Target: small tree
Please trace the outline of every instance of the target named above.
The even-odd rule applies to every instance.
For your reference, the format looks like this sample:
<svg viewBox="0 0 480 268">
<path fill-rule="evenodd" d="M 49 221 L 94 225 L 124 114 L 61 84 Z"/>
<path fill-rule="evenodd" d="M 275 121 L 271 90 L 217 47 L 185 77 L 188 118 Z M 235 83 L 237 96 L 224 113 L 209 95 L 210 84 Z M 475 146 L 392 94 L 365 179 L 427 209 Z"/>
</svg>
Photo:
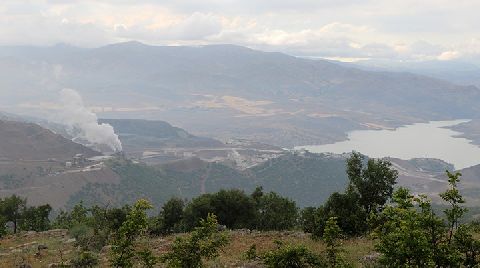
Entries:
<svg viewBox="0 0 480 268">
<path fill-rule="evenodd" d="M 147 230 L 148 224 L 148 219 L 146 214 L 146 210 L 151 209 L 152 205 L 146 200 L 140 198 L 134 205 L 128 214 L 126 220 L 122 225 L 115 236 L 112 245 L 112 255 L 110 261 L 113 267 L 123 267 L 121 268 L 133 267 L 133 259 L 136 255 L 135 244 L 136 239 Z"/>
<path fill-rule="evenodd" d="M 158 230 L 155 231 L 163 235 L 172 233 L 177 232 L 181 230 L 180 224 L 183 218 L 184 208 L 184 203 L 182 199 L 178 198 L 172 198 L 164 204 L 158 218 Z"/>
<path fill-rule="evenodd" d="M 83 202 L 78 202 L 80 203 L 76 204 L 70 212 L 64 211 L 62 209 L 55 219 L 53 223 L 53 226 L 57 228 L 69 229 L 76 225 L 86 223 L 88 219 L 88 210 L 83 204 Z"/>
<path fill-rule="evenodd" d="M 20 223 L 20 228 L 23 230 L 46 231 L 50 226 L 49 215 L 52 209 L 52 208 L 49 204 L 36 207 L 33 206 L 25 208 L 22 214 L 22 217 Z"/>
<path fill-rule="evenodd" d="M 340 251 L 339 246 L 340 246 L 338 241 L 340 237 L 341 230 L 337 224 L 335 217 L 331 217 L 327 220 L 324 232 L 323 239 L 326 245 L 326 252 L 328 263 L 330 267 L 337 267 L 337 264 L 342 263 L 342 259 L 341 261 L 338 254 Z"/>
<path fill-rule="evenodd" d="M 172 246 L 171 251 L 165 254 L 160 258 L 162 262 L 166 263 L 168 267 L 183 268 L 194 268 L 203 267 L 203 259 L 211 259 L 218 256 L 218 250 L 228 243 L 228 239 L 225 233 L 218 231 L 217 227 L 218 223 L 215 215 L 209 214 L 206 220 L 202 219 L 200 222 L 200 226 L 195 228 L 187 237 L 177 237 Z"/>
<path fill-rule="evenodd" d="M 465 202 L 457 187 L 461 173 L 453 174 L 447 171 L 449 189 L 439 195 L 451 205 L 445 212 L 447 220 L 446 223 L 434 213 L 428 200 L 425 196 L 413 197 L 406 188 L 401 188 L 395 192 L 393 197 L 394 205 L 386 207 L 376 220 L 378 224 L 375 232 L 380 241 L 376 246 L 377 250 L 382 253 L 381 262 L 389 266 L 402 267 L 463 267 L 476 267 L 479 263 L 478 257 L 480 253 L 480 241 L 474 239 L 469 226 L 460 224 L 459 220 L 467 210 L 460 205 Z"/>
<path fill-rule="evenodd" d="M 321 220 L 319 224 L 320 229 L 314 234 L 319 237 L 322 237 L 327 220 L 331 217 L 336 217 L 336 221 L 338 225 L 345 234 L 353 236 L 362 234 L 368 229 L 367 220 L 367 216 L 366 212 L 359 203 L 359 194 L 352 192 L 347 192 L 345 193 L 333 193 L 324 205 L 323 210 L 319 210 L 320 216 Z"/>
<path fill-rule="evenodd" d="M 367 215 L 382 207 L 392 196 L 394 185 L 398 176 L 398 171 L 392 168 L 392 164 L 388 160 L 382 159 L 368 159 L 366 166 L 364 168 L 364 156 L 357 152 L 352 152 L 351 157 L 347 161 L 347 173 L 349 180 L 349 184 L 347 192 L 356 192 L 359 196 L 359 202 L 363 207 Z"/>
<path fill-rule="evenodd" d="M 317 208 L 313 207 L 307 207 L 303 209 L 302 208 L 300 215 L 300 222 L 303 231 L 308 233 L 312 233 L 315 231 L 317 224 L 315 219 L 316 217 L 317 212 Z"/>
<path fill-rule="evenodd" d="M 7 222 L 6 218 L 2 215 L 0 213 L 0 238 L 1 238 L 7 234 L 6 224 Z M 0 201 L 1 203 L 1 199 Z"/>
<path fill-rule="evenodd" d="M 293 228 L 296 224 L 298 213 L 298 209 L 296 206 L 295 202 L 287 198 L 279 196 L 279 195 L 273 192 L 271 192 L 261 196 L 257 211 L 256 228 L 260 230 L 284 230 Z"/>
<path fill-rule="evenodd" d="M 13 196 L 7 197 L 2 201 L 1 200 L 0 209 L 0 214 L 4 216 L 4 217 L 7 222 L 11 222 L 13 223 L 14 233 L 17 233 L 18 226 L 18 222 L 21 220 L 22 212 L 25 210 L 26 206 L 26 199 L 20 197 L 15 195 L 11 195 Z"/>
<path fill-rule="evenodd" d="M 458 189 L 457 184 L 460 180 L 461 173 L 457 172 L 458 173 L 452 173 L 447 170 L 448 181 L 450 188 L 444 192 L 440 194 L 441 198 L 450 204 L 450 208 L 449 208 L 444 211 L 447 218 L 449 225 L 449 229 L 448 242 L 450 245 L 454 231 L 458 226 L 459 220 L 464 214 L 468 210 L 460 205 L 465 203 L 465 201 L 460 193 Z"/>
</svg>

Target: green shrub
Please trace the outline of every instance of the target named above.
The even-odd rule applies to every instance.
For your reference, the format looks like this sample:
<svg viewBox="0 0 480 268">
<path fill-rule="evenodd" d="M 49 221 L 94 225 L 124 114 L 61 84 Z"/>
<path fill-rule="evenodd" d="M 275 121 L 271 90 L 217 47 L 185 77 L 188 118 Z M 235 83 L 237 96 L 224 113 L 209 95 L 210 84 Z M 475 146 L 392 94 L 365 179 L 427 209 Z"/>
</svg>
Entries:
<svg viewBox="0 0 480 268">
<path fill-rule="evenodd" d="M 99 251 L 107 244 L 108 240 L 108 235 L 102 230 L 97 230 L 97 231 L 93 228 L 84 223 L 80 223 L 72 226 L 69 230 L 69 235 L 75 238 L 76 240 L 75 244 L 85 251 Z"/>
<path fill-rule="evenodd" d="M 249 249 L 244 253 L 246 261 L 247 260 L 254 260 L 258 258 L 256 245 L 254 244 L 252 245 L 251 245 Z"/>
<path fill-rule="evenodd" d="M 460 180 L 460 173 L 451 173 L 447 171 L 449 187 L 446 191 L 440 194 L 443 200 L 449 203 L 449 207 L 444 210 L 446 221 L 435 214 L 428 199 L 424 196 L 415 197 L 405 188 L 400 188 L 394 193 L 393 204 L 386 207 L 376 220 L 378 224 L 375 233 L 379 241 L 375 246 L 381 254 L 380 262 L 388 266 L 403 267 L 477 267 L 480 263 L 480 241 L 473 236 L 471 227 L 460 223 L 460 219 L 467 210 L 463 205 L 465 201 L 459 192 L 457 185 Z"/>
<path fill-rule="evenodd" d="M 133 207 L 128 213 L 125 220 L 116 234 L 112 242 L 112 246 L 110 262 L 113 267 L 121 267 L 125 268 L 133 266 L 135 256 L 140 252 L 136 252 L 135 243 L 139 236 L 147 232 L 148 224 L 148 220 L 146 211 L 152 208 L 150 202 L 144 199 L 140 199 L 135 203 Z"/>
<path fill-rule="evenodd" d="M 219 232 L 217 228 L 218 226 L 218 222 L 215 215 L 209 214 L 206 220 L 200 220 L 200 226 L 195 228 L 187 237 L 177 237 L 172 246 L 171 251 L 161 256 L 160 260 L 168 265 L 166 267 L 193 268 L 203 267 L 203 259 L 212 259 L 218 256 L 218 251 L 228 243 L 228 238 L 224 232 Z"/>
<path fill-rule="evenodd" d="M 77 256 L 71 260 L 71 266 L 75 268 L 86 268 L 95 267 L 99 262 L 98 255 L 89 251 L 83 251 Z"/>
<path fill-rule="evenodd" d="M 283 245 L 279 244 L 277 249 L 268 252 L 263 256 L 263 260 L 265 265 L 270 268 L 297 268 L 320 267 L 327 267 L 326 263 L 320 256 L 315 254 L 302 245 Z"/>
</svg>

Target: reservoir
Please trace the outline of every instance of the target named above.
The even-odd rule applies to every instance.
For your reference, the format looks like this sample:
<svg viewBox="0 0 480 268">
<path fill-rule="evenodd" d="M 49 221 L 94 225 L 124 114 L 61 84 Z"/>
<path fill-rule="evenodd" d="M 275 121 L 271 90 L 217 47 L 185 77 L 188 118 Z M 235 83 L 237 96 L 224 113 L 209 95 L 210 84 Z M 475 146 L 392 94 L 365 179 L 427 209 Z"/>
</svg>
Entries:
<svg viewBox="0 0 480 268">
<path fill-rule="evenodd" d="M 432 121 L 428 123 L 418 123 L 397 128 L 394 130 L 363 130 L 353 131 L 348 134 L 348 140 L 331 144 L 308 146 L 299 146 L 294 149 L 305 149 L 314 153 L 322 153 L 329 152 L 338 154 L 351 152 L 353 150 L 374 158 L 393 157 L 406 160 L 414 158 L 434 158 L 441 159 L 454 165 L 456 169 L 460 169 L 480 164 L 480 147 L 473 144 L 468 139 L 457 137 L 460 133 L 445 127 L 456 125 L 470 120 L 454 120 L 452 121 Z"/>
</svg>

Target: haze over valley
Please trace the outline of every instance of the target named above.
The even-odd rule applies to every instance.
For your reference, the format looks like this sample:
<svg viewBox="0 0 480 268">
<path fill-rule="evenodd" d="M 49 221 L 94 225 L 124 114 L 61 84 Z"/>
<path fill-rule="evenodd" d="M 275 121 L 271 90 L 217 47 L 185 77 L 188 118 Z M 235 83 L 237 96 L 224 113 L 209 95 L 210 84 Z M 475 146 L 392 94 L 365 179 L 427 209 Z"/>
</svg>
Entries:
<svg viewBox="0 0 480 268">
<path fill-rule="evenodd" d="M 148 0 L 4 0 L 0 2 L 0 267 L 38 268 L 49 267 L 195 268 L 210 267 L 292 268 L 401 267 L 480 267 L 480 31 L 480 0 L 419 0 L 284 0 L 270 1 L 240 0 L 170 1 Z"/>
<path fill-rule="evenodd" d="M 307 178 L 319 176 L 311 164 L 296 164 L 310 161 L 339 166 L 330 180 L 321 176 L 316 183 L 330 183 L 321 196 L 344 188 L 346 179 L 342 164 L 346 156 L 305 156 L 303 152 L 291 153 L 289 149 L 309 148 L 313 152 L 347 153 L 356 150 L 372 157 L 392 157 L 397 169 L 402 171 L 399 183 L 433 195 L 442 189 L 441 176 L 443 169 L 465 168 L 479 164 L 477 141 L 480 91 L 475 85 L 458 85 L 446 80 L 410 73 L 363 70 L 351 65 L 323 60 L 299 58 L 281 53 L 264 52 L 234 45 L 184 46 L 152 46 L 137 42 L 126 42 L 95 48 L 83 48 L 66 45 L 46 47 L 0 47 L 3 97 L 1 103 L 5 119 L 35 123 L 78 143 L 107 154 L 123 151 L 121 155 L 137 163 L 149 164 L 154 175 L 157 169 L 168 171 L 153 176 L 160 187 L 173 187 L 171 193 L 161 197 L 151 194 L 159 203 L 174 192 L 188 197 L 234 185 L 248 191 L 258 184 L 296 199 L 301 205 L 317 205 L 326 199 L 298 195 L 310 187 Z M 76 169 L 88 171 L 80 184 L 76 182 L 67 195 L 52 199 L 59 208 L 81 199 L 120 203 L 131 201 L 125 195 L 123 185 L 134 178 L 122 174 L 128 170 L 111 168 L 117 165 L 101 158 L 89 164 L 82 164 Z M 50 172 L 37 174 L 20 184 L 2 193 L 25 193 L 32 202 L 40 202 L 38 189 L 51 189 L 50 179 L 41 179 L 46 176 L 61 177 L 62 188 L 70 184 L 72 173 L 60 167 L 77 154 L 86 154 L 83 148 L 60 159 L 46 150 L 32 159 L 39 161 L 56 160 L 58 166 L 48 164 Z M 172 177 L 170 165 L 187 167 L 199 180 L 182 186 L 160 181 Z M 263 164 L 272 170 L 262 174 L 279 174 L 280 170 L 294 168 L 302 171 L 284 178 L 289 186 L 282 190 L 259 174 Z M 436 128 L 425 128 L 419 132 L 407 132 L 408 126 L 428 126 L 427 121 L 470 119 L 441 124 Z M 426 158 L 426 166 L 438 166 L 434 171 L 409 164 L 403 160 Z M 145 195 L 143 187 L 154 182 L 144 182 L 131 189 Z M 398 140 L 379 138 L 381 134 L 398 133 Z M 19 159 L 17 149 L 12 149 L 13 154 L 4 155 L 5 160 Z M 271 161 L 290 158 L 298 160 L 286 161 L 280 166 L 271 166 Z M 92 185 L 102 185 L 104 193 L 92 192 Z M 219 186 L 209 188 L 209 180 L 220 179 Z M 445 138 L 430 145 L 430 135 Z M 98 172 L 108 172 L 108 176 L 97 181 Z M 4 170 L 5 179 L 19 175 Z M 357 134 L 366 137 L 355 145 Z M 387 145 L 398 145 L 402 153 Z M 223 175 L 213 175 L 219 167 Z M 300 183 L 298 192 L 291 187 Z M 4 137 L 2 143 L 13 144 Z M 335 150 L 338 143 L 346 145 Z M 118 160 L 130 168 L 136 167 Z M 116 187 L 123 190 L 106 189 Z"/>
</svg>

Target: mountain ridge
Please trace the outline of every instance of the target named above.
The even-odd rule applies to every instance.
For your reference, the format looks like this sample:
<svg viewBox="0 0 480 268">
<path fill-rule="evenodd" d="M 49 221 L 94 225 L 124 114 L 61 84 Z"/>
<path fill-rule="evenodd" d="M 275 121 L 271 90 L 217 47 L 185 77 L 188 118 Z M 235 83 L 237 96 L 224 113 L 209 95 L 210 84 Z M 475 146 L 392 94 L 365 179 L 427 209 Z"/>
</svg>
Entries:
<svg viewBox="0 0 480 268">
<path fill-rule="evenodd" d="M 45 111 L 42 101 L 55 98 L 56 92 L 65 87 L 77 89 L 83 96 L 86 102 L 98 109 L 100 117 L 117 118 L 160 119 L 190 130 L 196 135 L 213 137 L 224 140 L 232 137 L 243 138 L 285 147 L 299 145 L 328 143 L 344 139 L 346 132 L 357 129 L 368 129 L 371 124 L 387 127 L 394 127 L 419 122 L 464 118 L 480 117 L 480 90 L 472 86 L 458 86 L 442 80 L 409 73 L 374 72 L 357 69 L 322 60 L 311 60 L 274 52 L 264 52 L 233 45 L 217 45 L 193 47 L 175 46 L 154 46 L 138 43 L 121 43 L 97 48 L 43 48 L 25 53 L 30 48 L 0 50 L 0 71 L 4 71 L 2 83 L 6 92 L 6 99 L 15 99 L 15 103 L 28 103 L 14 108 L 40 113 Z M 23 77 L 21 82 L 14 77 Z M 23 90 L 8 90 L 21 87 Z"/>
</svg>

